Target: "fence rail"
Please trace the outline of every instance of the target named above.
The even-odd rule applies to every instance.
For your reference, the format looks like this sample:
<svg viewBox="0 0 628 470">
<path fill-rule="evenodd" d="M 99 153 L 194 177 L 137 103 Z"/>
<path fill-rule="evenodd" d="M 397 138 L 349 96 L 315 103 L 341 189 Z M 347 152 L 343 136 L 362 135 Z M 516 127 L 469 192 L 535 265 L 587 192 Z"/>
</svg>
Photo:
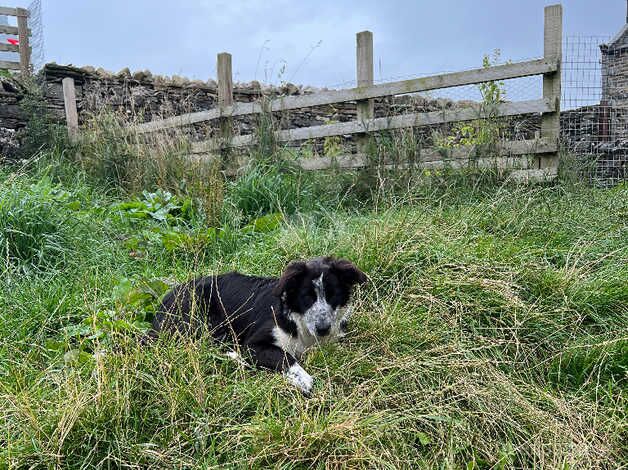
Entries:
<svg viewBox="0 0 628 470">
<path fill-rule="evenodd" d="M 544 36 L 544 54 L 542 58 L 457 72 L 373 85 L 373 37 L 371 32 L 365 31 L 357 34 L 357 87 L 311 94 L 276 98 L 265 103 L 234 103 L 230 53 L 219 53 L 217 62 L 218 94 L 218 107 L 209 110 L 181 115 L 128 127 L 128 134 L 142 134 L 209 121 L 220 120 L 220 139 L 193 143 L 190 149 L 195 158 L 219 158 L 215 153 L 225 153 L 228 149 L 248 146 L 256 144 L 256 135 L 232 136 L 231 118 L 270 112 L 277 112 L 345 102 L 357 102 L 357 120 L 347 122 L 275 131 L 275 139 L 279 142 L 290 142 L 329 137 L 355 135 L 358 153 L 334 158 L 317 158 L 300 161 L 303 169 L 314 170 L 332 167 L 357 168 L 367 164 L 363 146 L 367 133 L 497 117 L 537 114 L 541 116 L 541 132 L 532 140 L 502 142 L 494 151 L 504 162 L 511 163 L 516 156 L 533 155 L 532 164 L 529 158 L 519 171 L 531 171 L 530 175 L 542 173 L 551 176 L 556 174 L 559 130 L 561 70 L 562 5 L 553 5 L 545 8 Z M 464 108 L 430 112 L 404 114 L 381 118 L 374 118 L 372 99 L 524 77 L 543 75 L 542 99 L 516 102 L 503 102 L 489 108 L 479 104 Z M 471 146 L 449 150 L 443 157 L 443 150 L 423 149 L 418 152 L 421 162 L 436 167 L 445 159 L 454 160 L 455 165 L 462 166 L 477 149 Z M 493 160 L 485 158 L 474 158 L 474 165 L 484 165 Z M 72 127 L 76 132 L 76 124 L 73 120 Z"/>
<path fill-rule="evenodd" d="M 165 119 L 157 120 L 134 126 L 129 130 L 140 133 L 149 132 L 214 120 L 223 117 L 235 117 L 261 113 L 267 111 L 275 112 L 360 100 L 428 91 L 432 90 L 542 74 L 558 71 L 559 64 L 555 61 L 551 62 L 541 58 L 528 61 L 458 72 L 355 88 L 330 91 L 306 95 L 282 97 L 271 101 L 266 108 L 259 103 L 235 103 L 231 106 L 193 113 L 185 114 Z"/>
<path fill-rule="evenodd" d="M 19 54 L 19 61 L 0 61 L 0 69 L 16 70 L 20 70 L 23 76 L 27 76 L 30 74 L 31 56 L 32 51 L 29 43 L 30 39 L 31 31 L 28 27 L 29 10 L 22 8 L 4 7 L 0 7 L 0 15 L 17 17 L 17 26 L 0 25 L 0 33 L 14 35 L 18 36 L 18 45 L 8 44 L 0 44 L 0 51 L 7 52 L 14 52 Z"/>
<path fill-rule="evenodd" d="M 17 16 L 18 14 L 17 8 L 11 7 L 0 7 L 0 15 L 11 16 Z"/>
<path fill-rule="evenodd" d="M 546 99 L 500 104 L 493 109 L 482 109 L 466 108 L 455 110 L 405 114 L 395 116 L 378 118 L 365 121 L 355 121 L 276 131 L 275 140 L 279 142 L 287 142 L 381 131 L 473 120 L 491 117 L 502 117 L 535 113 L 546 113 L 554 111 L 554 104 Z M 256 135 L 243 135 L 234 137 L 225 143 L 210 141 L 197 142 L 192 144 L 192 153 L 199 153 L 217 150 L 223 147 L 230 147 L 235 148 L 249 146 L 255 144 Z"/>
</svg>

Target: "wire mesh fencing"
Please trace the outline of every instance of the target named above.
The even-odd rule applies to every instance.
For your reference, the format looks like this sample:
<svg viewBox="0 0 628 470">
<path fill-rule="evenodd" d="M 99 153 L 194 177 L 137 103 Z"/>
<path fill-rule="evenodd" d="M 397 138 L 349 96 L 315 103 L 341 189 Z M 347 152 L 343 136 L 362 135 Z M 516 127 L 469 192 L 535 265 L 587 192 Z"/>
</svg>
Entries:
<svg viewBox="0 0 628 470">
<path fill-rule="evenodd" d="M 570 36 L 565 39 L 563 46 L 561 137 L 563 147 L 568 155 L 574 159 L 583 178 L 587 178 L 592 184 L 603 186 L 611 186 L 625 180 L 628 174 L 628 100 L 617 92 L 622 89 L 618 85 L 626 80 L 628 72 L 628 61 L 625 50 L 612 55 L 602 53 L 610 41 L 610 36 Z"/>
<path fill-rule="evenodd" d="M 30 43 L 31 49 L 31 63 L 34 71 L 38 71 L 45 64 L 45 55 L 44 30 L 42 12 L 41 0 L 33 0 L 28 7 L 29 14 L 28 25 L 31 31 Z"/>
</svg>

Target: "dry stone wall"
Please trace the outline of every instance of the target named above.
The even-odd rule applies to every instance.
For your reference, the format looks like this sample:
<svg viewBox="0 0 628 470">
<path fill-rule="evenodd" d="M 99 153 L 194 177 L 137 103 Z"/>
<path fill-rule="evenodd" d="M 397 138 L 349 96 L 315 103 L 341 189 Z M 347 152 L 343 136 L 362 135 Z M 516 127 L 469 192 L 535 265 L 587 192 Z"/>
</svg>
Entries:
<svg viewBox="0 0 628 470">
<path fill-rule="evenodd" d="M 26 94 L 26 90 L 19 82 L 8 77 L 0 77 L 0 162 L 2 157 L 11 158 L 17 155 L 19 147 L 19 136 L 18 131 L 26 126 L 26 118 L 20 104 Z"/>
<path fill-rule="evenodd" d="M 127 68 L 116 74 L 90 67 L 79 68 L 48 63 L 36 77 L 42 90 L 46 109 L 54 120 L 60 123 L 64 123 L 64 109 L 62 85 L 63 78 L 70 77 L 75 81 L 79 124 L 83 124 L 90 118 L 106 108 L 127 116 L 131 121 L 140 122 L 214 108 L 217 102 L 217 84 L 212 80 L 205 82 L 176 77 L 168 78 L 153 75 L 148 71 L 131 73 Z M 8 78 L 0 82 L 4 88 L 0 88 L 0 135 L 11 142 L 0 148 L 0 154 L 6 158 L 16 154 L 18 146 L 17 132 L 26 125 L 26 114 L 21 111 L 19 104 L 25 94 L 25 89 L 15 80 Z M 303 127 L 323 124 L 329 122 L 342 122 L 356 119 L 356 103 L 341 103 L 280 113 L 275 116 L 281 128 Z M 445 109 L 461 105 L 448 100 L 402 97 L 375 100 L 375 113 L 377 117 L 403 112 L 419 112 Z M 287 96 L 314 93 L 321 90 L 290 84 L 279 86 L 265 86 L 255 82 L 234 84 L 234 101 L 239 102 L 249 102 L 259 100 L 263 97 Z M 235 119 L 235 134 L 247 134 L 253 132 L 256 124 L 254 116 Z M 203 124 L 192 126 L 189 130 L 194 139 L 204 139 L 211 136 L 215 128 Z"/>
<path fill-rule="evenodd" d="M 89 67 L 80 68 L 48 63 L 36 77 L 46 111 L 57 122 L 64 123 L 62 79 L 71 76 L 75 82 L 80 125 L 107 108 L 127 116 L 131 121 L 140 122 L 186 113 L 210 109 L 217 105 L 217 88 L 213 79 L 206 82 L 188 80 L 180 77 L 164 78 L 145 71 L 133 73 L 126 69 L 116 74 Z M 563 142 L 566 147 L 585 158 L 598 163 L 598 178 L 626 179 L 626 150 L 628 146 L 628 111 L 614 109 L 611 118 L 613 136 L 609 139 L 599 139 L 599 111 L 597 106 L 563 112 L 561 118 Z M 19 155 L 20 132 L 26 125 L 28 117 L 22 108 L 23 101 L 27 94 L 27 88 L 14 78 L 0 77 L 0 159 L 11 159 Z M 356 119 L 356 103 L 336 104 L 277 113 L 276 120 L 282 128 L 306 127 L 331 122 L 342 122 Z M 458 102 L 414 96 L 404 96 L 391 99 L 375 99 L 375 116 L 379 117 L 407 112 L 425 112 L 472 105 L 472 102 Z M 321 90 L 289 84 L 278 86 L 264 86 L 257 82 L 234 85 L 234 101 L 239 102 L 251 102 L 266 97 L 286 96 L 313 93 Z M 538 127 L 538 117 L 525 117 L 511 123 L 513 138 L 530 138 Z M 235 133 L 247 134 L 255 131 L 255 116 L 235 119 Z M 216 128 L 203 124 L 191 126 L 188 130 L 193 139 L 200 140 L 211 136 Z M 433 129 L 423 129 L 416 133 L 428 140 Z M 444 126 L 441 131 L 448 132 Z"/>
</svg>

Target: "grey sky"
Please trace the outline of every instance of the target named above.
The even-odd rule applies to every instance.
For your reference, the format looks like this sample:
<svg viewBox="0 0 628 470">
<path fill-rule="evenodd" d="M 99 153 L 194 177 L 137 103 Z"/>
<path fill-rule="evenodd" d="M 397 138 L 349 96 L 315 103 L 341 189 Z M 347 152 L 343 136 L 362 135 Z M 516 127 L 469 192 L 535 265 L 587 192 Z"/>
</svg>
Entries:
<svg viewBox="0 0 628 470">
<path fill-rule="evenodd" d="M 218 51 L 232 52 L 235 81 L 257 80 L 276 83 L 282 80 L 317 86 L 332 86 L 353 80 L 355 73 L 355 32 L 368 29 L 374 32 L 375 80 L 476 67 L 481 65 L 482 56 L 496 48 L 502 49 L 502 58 L 516 60 L 542 55 L 543 6 L 556 2 L 541 0 L 499 0 L 329 1 L 259 0 L 237 1 L 209 0 L 138 0 L 132 1 L 42 0 L 46 43 L 46 60 L 64 64 L 90 65 L 116 71 L 128 66 L 132 70 L 148 69 L 155 73 L 170 75 L 176 74 L 199 79 L 215 78 L 215 58 Z M 626 0 L 564 0 L 564 35 L 613 35 L 623 26 L 626 15 Z M 0 0 L 4 6 L 27 6 L 30 0 Z"/>
</svg>

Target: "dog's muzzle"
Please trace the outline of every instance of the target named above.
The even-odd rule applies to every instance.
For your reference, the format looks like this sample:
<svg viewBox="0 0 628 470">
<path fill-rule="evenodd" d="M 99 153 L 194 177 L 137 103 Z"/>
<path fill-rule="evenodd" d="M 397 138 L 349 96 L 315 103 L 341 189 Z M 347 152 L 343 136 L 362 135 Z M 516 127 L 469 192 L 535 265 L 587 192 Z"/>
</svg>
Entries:
<svg viewBox="0 0 628 470">
<path fill-rule="evenodd" d="M 331 330 L 331 322 L 325 321 L 327 322 L 317 322 L 315 327 L 317 336 L 323 337 L 329 334 Z"/>
</svg>

